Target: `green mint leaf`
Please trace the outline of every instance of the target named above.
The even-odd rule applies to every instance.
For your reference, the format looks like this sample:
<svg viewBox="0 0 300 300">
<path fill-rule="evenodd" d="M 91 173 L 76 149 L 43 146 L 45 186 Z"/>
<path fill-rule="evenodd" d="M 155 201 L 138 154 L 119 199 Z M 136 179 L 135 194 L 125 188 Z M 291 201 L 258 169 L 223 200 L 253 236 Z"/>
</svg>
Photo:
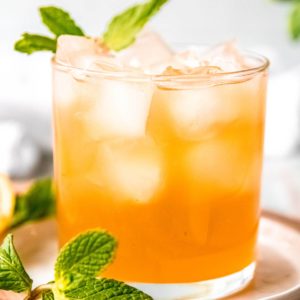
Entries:
<svg viewBox="0 0 300 300">
<path fill-rule="evenodd" d="M 134 43 L 137 35 L 148 21 L 153 17 L 168 0 L 151 0 L 143 4 L 138 4 L 129 8 L 129 9 L 113 18 L 104 34 L 103 39 L 104 44 L 110 49 L 118 51 L 123 49 Z"/>
<path fill-rule="evenodd" d="M 300 3 L 295 3 L 293 8 L 289 17 L 289 29 L 292 39 L 296 40 L 300 38 Z"/>
<path fill-rule="evenodd" d="M 33 52 L 40 51 L 50 51 L 55 52 L 56 50 L 56 40 L 55 40 L 51 38 L 40 35 L 25 33 L 24 33 L 21 38 L 21 39 L 16 42 L 14 46 L 15 50 L 23 53 L 32 54 Z"/>
<path fill-rule="evenodd" d="M 42 300 L 54 300 L 54 295 L 52 291 L 53 290 L 46 290 L 48 291 L 44 291 L 42 294 Z"/>
<path fill-rule="evenodd" d="M 10 233 L 4 240 L 3 244 L 0 248 L 0 289 L 5 290 L 13 291 L 19 293 L 19 292 L 30 291 L 32 286 L 32 281 L 26 272 L 14 247 L 13 242 L 13 238 Z"/>
<path fill-rule="evenodd" d="M 106 232 L 99 230 L 93 230 L 86 232 L 79 235 L 72 240 L 63 247 L 56 261 L 55 268 L 55 280 L 57 284 L 59 281 L 59 288 L 64 289 L 74 281 L 76 281 L 75 277 L 79 276 L 94 277 L 97 275 L 112 261 L 116 246 L 116 242 L 114 238 Z"/>
<path fill-rule="evenodd" d="M 100 279 L 92 278 L 84 279 L 82 278 L 77 285 L 72 287 L 72 289 L 68 289 L 60 293 L 66 298 L 64 299 L 73 300 L 122 300 L 151 300 L 152 298 L 144 293 L 136 289 L 121 282 L 115 280 L 109 279 Z"/>
<path fill-rule="evenodd" d="M 286 2 L 293 3 L 300 2 L 300 0 L 273 0 L 271 1 L 278 2 Z"/>
<path fill-rule="evenodd" d="M 17 227 L 25 223 L 42 219 L 54 215 L 55 211 L 55 202 L 53 190 L 52 185 L 52 180 L 49 178 L 36 181 L 29 190 L 28 192 L 22 195 L 18 195 L 16 199 L 16 203 L 14 215 L 12 223 L 11 228 Z"/>
<path fill-rule="evenodd" d="M 63 34 L 75 35 L 84 36 L 84 32 L 82 30 L 75 22 L 68 13 L 61 9 L 53 6 L 50 6 L 46 7 L 41 7 L 40 10 L 41 17 L 44 24 L 48 27 L 50 31 L 56 35 L 57 37 Z"/>
</svg>

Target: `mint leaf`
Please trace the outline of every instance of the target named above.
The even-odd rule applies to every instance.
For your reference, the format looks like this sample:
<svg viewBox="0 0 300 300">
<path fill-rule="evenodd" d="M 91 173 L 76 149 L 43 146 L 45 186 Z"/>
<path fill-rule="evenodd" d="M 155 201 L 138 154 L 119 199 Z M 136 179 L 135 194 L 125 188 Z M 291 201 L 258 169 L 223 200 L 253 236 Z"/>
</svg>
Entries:
<svg viewBox="0 0 300 300">
<path fill-rule="evenodd" d="M 54 300 L 54 295 L 52 291 L 53 290 L 47 290 L 49 291 L 44 291 L 42 294 L 42 300 Z"/>
<path fill-rule="evenodd" d="M 16 42 L 14 46 L 15 50 L 23 53 L 32 54 L 33 52 L 40 51 L 50 51 L 55 52 L 56 50 L 56 40 L 40 35 L 34 34 L 24 33 L 21 38 L 21 39 Z"/>
<path fill-rule="evenodd" d="M 75 35 L 84 36 L 84 32 L 82 30 L 75 22 L 68 13 L 61 9 L 53 6 L 50 6 L 46 7 L 41 7 L 40 10 L 41 17 L 44 24 L 48 27 L 50 31 L 56 35 L 57 37 L 63 34 Z"/>
<path fill-rule="evenodd" d="M 56 52 L 57 37 L 63 34 L 78 35 L 82 36 L 85 34 L 80 27 L 73 20 L 68 13 L 57 7 L 50 6 L 48 7 L 41 7 L 40 12 L 43 23 L 50 29 L 50 31 L 56 35 L 55 39 L 36 34 L 23 33 L 21 39 L 16 42 L 14 48 L 17 51 L 24 53 L 31 54 L 38 51 L 50 51 L 54 53 Z"/>
<path fill-rule="evenodd" d="M 106 232 L 99 230 L 92 230 L 77 236 L 63 247 L 57 259 L 55 266 L 55 281 L 59 283 L 59 288 L 64 289 L 75 280 L 73 277 L 81 276 L 94 277 L 108 265 L 112 260 L 116 246 L 116 242 L 114 238 Z"/>
<path fill-rule="evenodd" d="M 91 278 L 80 280 L 76 286 L 71 289 L 66 290 L 62 293 L 65 298 L 69 300 L 115 300 L 151 300 L 152 298 L 144 293 L 136 289 L 121 282 L 115 280 L 109 279 L 102 279 Z"/>
<path fill-rule="evenodd" d="M 134 43 L 137 35 L 148 21 L 153 17 L 168 0 L 151 0 L 143 4 L 138 4 L 131 7 L 124 12 L 117 16 L 113 18 L 108 27 L 103 37 L 103 41 L 106 46 L 110 49 L 118 51 L 123 49 Z"/>
<path fill-rule="evenodd" d="M 0 248 L 0 289 L 13 291 L 19 293 L 19 292 L 30 291 L 32 286 L 32 281 L 26 272 L 14 247 L 13 242 L 13 238 L 10 233 L 4 240 L 3 244 Z"/>
<path fill-rule="evenodd" d="M 81 234 L 67 244 L 61 251 L 55 266 L 55 276 L 56 280 L 37 287 L 31 292 L 32 281 L 25 271 L 13 245 L 12 235 L 8 235 L 0 248 L 0 289 L 21 292 L 27 291 L 28 295 L 27 299 L 55 300 L 53 299 L 67 300 L 151 300 L 151 297 L 133 287 L 129 286 L 124 283 L 115 280 L 102 278 L 103 279 L 95 278 L 99 270 L 103 269 L 111 260 L 116 244 L 115 240 L 108 233 L 98 230 L 94 230 Z"/>
<path fill-rule="evenodd" d="M 300 37 L 300 3 L 295 3 L 293 8 L 289 17 L 289 29 L 291 37 L 295 40 L 299 39 Z"/>
<path fill-rule="evenodd" d="M 17 196 L 15 210 L 11 228 L 14 228 L 28 222 L 39 220 L 43 218 L 52 216 L 55 212 L 55 202 L 53 190 L 52 185 L 52 181 L 49 177 L 44 179 L 41 179 L 35 182 L 27 193 Z"/>
</svg>

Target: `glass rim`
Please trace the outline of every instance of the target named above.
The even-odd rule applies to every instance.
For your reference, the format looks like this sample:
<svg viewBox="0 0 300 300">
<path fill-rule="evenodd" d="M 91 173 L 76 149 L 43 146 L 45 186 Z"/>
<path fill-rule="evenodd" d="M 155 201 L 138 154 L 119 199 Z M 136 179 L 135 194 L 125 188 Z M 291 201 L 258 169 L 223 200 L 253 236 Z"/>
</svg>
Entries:
<svg viewBox="0 0 300 300">
<path fill-rule="evenodd" d="M 66 71 L 71 71 L 78 72 L 85 75 L 113 79 L 119 79 L 130 81 L 151 81 L 155 83 L 164 82 L 162 83 L 171 82 L 183 83 L 194 82 L 194 83 L 198 82 L 208 81 L 212 79 L 224 80 L 229 79 L 231 80 L 241 78 L 248 77 L 264 71 L 268 69 L 270 63 L 269 59 L 264 56 L 253 51 L 245 50 L 241 50 L 241 53 L 245 55 L 245 57 L 255 59 L 260 62 L 258 65 L 244 68 L 234 71 L 227 71 L 208 74 L 184 74 L 176 75 L 154 74 L 146 74 L 138 71 L 119 71 L 97 70 L 87 69 L 73 66 L 69 64 L 63 62 L 56 59 L 56 56 L 53 56 L 52 61 L 52 65 L 56 68 Z"/>
</svg>

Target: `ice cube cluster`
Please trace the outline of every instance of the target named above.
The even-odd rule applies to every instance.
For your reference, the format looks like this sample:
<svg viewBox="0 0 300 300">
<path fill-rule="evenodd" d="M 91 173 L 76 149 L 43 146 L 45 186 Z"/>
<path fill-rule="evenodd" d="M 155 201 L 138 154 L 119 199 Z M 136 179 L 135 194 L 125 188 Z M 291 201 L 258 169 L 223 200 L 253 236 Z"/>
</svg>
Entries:
<svg viewBox="0 0 300 300">
<path fill-rule="evenodd" d="M 70 77 L 58 72 L 55 77 L 55 99 L 67 114 L 72 113 L 85 131 L 85 136 L 92 142 L 89 146 L 96 149 L 95 161 L 87 172 L 86 177 L 90 182 L 110 191 L 114 195 L 144 203 L 153 198 L 162 185 L 163 164 L 158 146 L 147 131 L 147 124 L 151 119 L 150 115 L 155 106 L 159 106 L 158 113 L 163 120 L 167 120 L 170 132 L 179 139 L 191 142 L 198 142 L 214 132 L 215 125 L 233 122 L 239 113 L 236 109 L 237 105 L 231 105 L 231 91 L 224 99 L 225 91 L 221 93 L 208 89 L 196 89 L 189 87 L 182 90 L 171 89 L 156 85 L 155 78 L 164 76 L 201 75 L 209 76 L 218 73 L 239 70 L 247 67 L 243 57 L 236 48 L 233 41 L 217 46 L 210 50 L 202 52 L 195 46 L 175 52 L 156 32 L 144 31 L 132 46 L 119 52 L 110 51 L 103 46 L 100 39 L 74 36 L 59 36 L 56 61 L 69 67 Z M 192 152 L 191 159 L 197 161 L 198 156 Z M 215 149 L 220 149 L 219 155 L 224 149 L 216 145 Z M 199 153 L 205 157 L 207 153 L 203 151 Z M 100 74 L 100 79 L 93 77 Z M 70 107 L 77 107 L 76 111 Z"/>
<path fill-rule="evenodd" d="M 156 75 L 163 74 L 171 75 L 203 73 L 203 68 L 208 67 L 216 72 L 230 72 L 247 68 L 248 67 L 243 56 L 238 50 L 233 40 L 216 46 L 208 50 L 202 51 L 197 47 L 193 46 L 182 50 L 175 51 L 156 33 L 148 30 L 141 33 L 134 44 L 128 48 L 119 52 L 110 51 L 104 47 L 100 39 L 84 37 L 64 35 L 59 37 L 58 42 L 58 47 L 56 56 L 56 60 L 65 64 L 78 68 L 96 71 L 118 71 L 122 72 L 127 71 Z M 171 74 L 169 70 L 174 70 Z"/>
</svg>

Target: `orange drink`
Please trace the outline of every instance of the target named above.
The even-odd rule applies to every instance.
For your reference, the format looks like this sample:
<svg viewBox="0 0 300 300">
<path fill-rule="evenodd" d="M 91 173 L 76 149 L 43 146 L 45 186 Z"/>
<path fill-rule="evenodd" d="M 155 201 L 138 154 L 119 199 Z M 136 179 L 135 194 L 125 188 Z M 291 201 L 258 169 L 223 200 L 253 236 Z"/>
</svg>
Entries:
<svg viewBox="0 0 300 300">
<path fill-rule="evenodd" d="M 216 298 L 239 289 L 252 279 L 256 254 L 256 242 L 260 211 L 259 206 L 260 183 L 262 163 L 265 99 L 268 62 L 262 57 L 252 54 L 242 54 L 250 66 L 233 71 L 224 71 L 220 68 L 201 67 L 196 70 L 184 73 L 173 67 L 158 75 L 141 74 L 128 70 L 119 71 L 110 67 L 99 70 L 85 69 L 54 60 L 54 118 L 55 140 L 55 176 L 58 199 L 59 242 L 63 244 L 80 232 L 91 228 L 100 227 L 112 233 L 119 241 L 116 258 L 103 275 L 131 283 L 142 284 L 148 292 L 156 285 L 160 288 L 152 291 L 155 299 L 195 299 L 199 296 Z M 171 284 L 178 284 L 179 291 L 174 297 L 168 292 Z M 230 285 L 216 286 L 217 280 L 222 280 Z M 191 290 L 184 290 L 190 284 Z"/>
</svg>

